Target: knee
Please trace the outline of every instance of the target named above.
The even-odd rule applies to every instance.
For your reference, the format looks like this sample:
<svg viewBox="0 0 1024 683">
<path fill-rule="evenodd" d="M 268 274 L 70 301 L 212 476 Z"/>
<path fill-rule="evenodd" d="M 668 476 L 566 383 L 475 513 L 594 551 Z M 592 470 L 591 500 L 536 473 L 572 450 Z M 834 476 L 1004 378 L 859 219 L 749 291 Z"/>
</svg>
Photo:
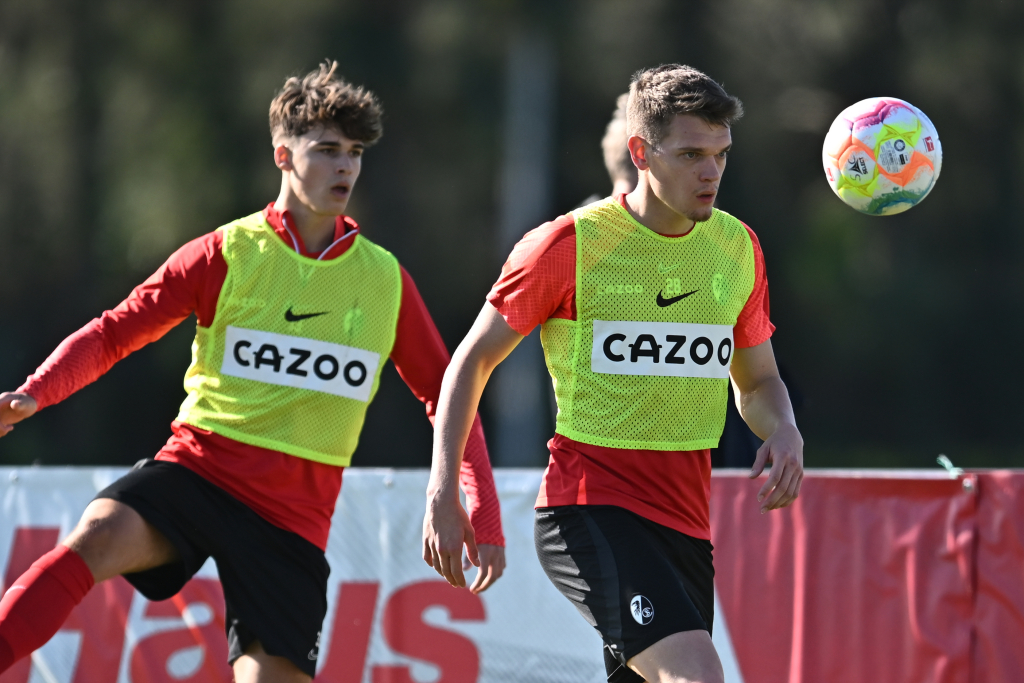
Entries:
<svg viewBox="0 0 1024 683">
<path fill-rule="evenodd" d="M 106 504 L 114 501 L 99 500 L 93 502 L 87 507 L 77 525 L 62 544 L 80 553 L 84 550 L 95 549 L 100 550 L 116 536 L 119 523 L 116 507 Z"/>
<path fill-rule="evenodd" d="M 75 529 L 62 543 L 79 554 L 89 567 L 98 582 L 119 574 L 143 571 L 175 560 L 179 556 L 173 545 L 134 510 L 126 504 L 107 499 L 98 499 L 90 503 Z"/>
<path fill-rule="evenodd" d="M 101 575 L 106 574 L 105 567 L 120 539 L 124 539 L 132 524 L 132 515 L 126 514 L 127 506 L 112 500 L 98 499 L 89 504 L 75 528 L 61 544 L 74 551 L 83 559 L 93 572 L 97 580 L 101 580 Z"/>
</svg>

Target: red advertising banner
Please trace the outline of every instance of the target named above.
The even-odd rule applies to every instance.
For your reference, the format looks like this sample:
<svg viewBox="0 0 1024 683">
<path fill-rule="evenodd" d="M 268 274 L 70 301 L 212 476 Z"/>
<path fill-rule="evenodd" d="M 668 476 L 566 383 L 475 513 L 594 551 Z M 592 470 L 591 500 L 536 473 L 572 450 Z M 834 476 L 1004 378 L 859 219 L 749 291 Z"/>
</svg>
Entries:
<svg viewBox="0 0 1024 683">
<path fill-rule="evenodd" d="M 980 683 L 1024 680 L 1024 558 L 1024 473 L 999 471 L 978 474 L 978 496 L 974 567 L 976 583 L 973 623 L 972 683 Z"/>
<path fill-rule="evenodd" d="M 961 479 L 914 479 L 862 476 L 813 476 L 806 479 L 799 500 L 783 514 L 760 514 L 746 477 L 719 477 L 714 480 L 712 499 L 717 588 L 739 666 L 747 683 L 806 683 L 850 681 L 896 682 L 919 681 L 970 681 L 974 599 L 974 561 L 977 515 L 977 483 L 974 474 Z"/>
<path fill-rule="evenodd" d="M 789 509 L 761 515 L 755 498 L 759 485 L 740 473 L 716 472 L 712 480 L 712 519 L 718 610 L 714 640 L 722 657 L 728 683 L 983 683 L 1024 681 L 1024 477 L 1024 472 L 971 472 L 955 477 L 929 472 L 816 472 L 807 473 L 800 499 Z M 425 471 L 354 470 L 348 473 L 327 552 L 332 571 L 317 680 L 326 683 L 472 683 L 510 679 L 599 683 L 604 677 L 598 637 L 546 580 L 532 549 L 532 503 L 541 475 L 536 471 L 497 471 L 508 545 L 508 572 L 494 588 L 480 596 L 446 586 L 418 557 L 418 538 Z M 226 659 L 224 596 L 212 562 L 173 599 L 149 603 L 121 578 L 96 586 L 50 643 L 0 677 L 0 683 L 225 683 L 232 678 Z M 91 496 L 122 471 L 109 469 L 0 470 L 0 565 L 5 587 L 68 531 Z"/>
</svg>

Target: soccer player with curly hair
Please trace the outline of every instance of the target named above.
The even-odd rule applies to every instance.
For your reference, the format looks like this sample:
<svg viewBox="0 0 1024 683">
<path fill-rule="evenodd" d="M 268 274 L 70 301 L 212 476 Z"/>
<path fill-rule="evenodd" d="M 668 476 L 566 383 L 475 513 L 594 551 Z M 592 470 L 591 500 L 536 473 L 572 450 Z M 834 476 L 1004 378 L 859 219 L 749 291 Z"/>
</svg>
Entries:
<svg viewBox="0 0 1024 683">
<path fill-rule="evenodd" d="M 309 681 L 315 672 L 321 625 L 327 609 L 328 566 L 324 553 L 335 503 L 386 360 L 390 358 L 432 421 L 449 355 L 412 280 L 392 254 L 366 239 L 345 211 L 361 169 L 363 152 L 382 136 L 382 108 L 374 94 L 337 76 L 337 64 L 328 62 L 306 76 L 289 78 L 269 107 L 274 162 L 281 172 L 280 196 L 261 211 L 229 223 L 184 245 L 123 302 L 67 338 L 18 390 L 0 395 L 0 437 L 37 411 L 62 400 L 104 374 L 119 359 L 159 338 L 194 312 L 198 316 L 192 363 L 185 374 L 186 395 L 166 446 L 96 496 L 71 534 L 13 583 L 0 602 L 0 673 L 45 643 L 95 583 L 121 574 L 150 600 L 173 597 L 210 556 L 215 560 L 224 591 L 229 655 L 236 681 Z M 459 476 L 471 510 L 470 558 L 482 567 L 472 589 L 481 592 L 502 574 L 504 554 L 498 503 L 480 421 L 473 419 Z"/>
</svg>

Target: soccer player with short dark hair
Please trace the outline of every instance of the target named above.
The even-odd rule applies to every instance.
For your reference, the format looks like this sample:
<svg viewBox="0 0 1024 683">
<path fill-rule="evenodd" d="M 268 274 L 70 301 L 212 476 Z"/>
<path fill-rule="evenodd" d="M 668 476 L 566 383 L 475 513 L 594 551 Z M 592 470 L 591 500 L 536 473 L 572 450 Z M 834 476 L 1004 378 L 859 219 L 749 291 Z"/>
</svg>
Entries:
<svg viewBox="0 0 1024 683">
<path fill-rule="evenodd" d="M 764 441 L 750 475 L 756 478 L 770 462 L 772 471 L 757 496 L 762 513 L 789 505 L 797 498 L 802 480 L 802 439 L 773 356 L 764 261 L 756 235 L 743 223 L 713 206 L 732 143 L 730 127 L 742 113 L 740 102 L 709 77 L 691 67 L 673 64 L 640 71 L 631 83 L 627 107 L 628 148 L 640 178 L 634 191 L 594 202 L 531 231 L 514 248 L 475 323 L 446 371 L 438 412 L 424 532 L 424 559 L 454 585 L 465 585 L 457 559 L 470 527 L 457 499 L 456 474 L 482 390 L 493 369 L 537 324 L 558 402 L 555 436 L 548 443 L 551 456 L 536 503 L 535 540 L 541 564 L 552 581 L 602 635 L 609 681 L 722 681 L 722 668 L 711 639 L 714 593 L 709 517 L 710 449 L 716 446 L 724 425 L 728 381 L 732 381 L 742 417 Z"/>
<path fill-rule="evenodd" d="M 375 95 L 338 77 L 335 63 L 326 63 L 302 78 L 289 78 L 269 109 L 275 163 L 282 173 L 281 194 L 266 208 L 187 243 L 122 303 L 69 337 L 16 392 L 0 394 L 0 437 L 14 425 L 97 379 L 117 361 L 167 332 L 194 312 L 198 320 L 192 362 L 184 378 L 187 395 L 162 451 L 98 494 L 70 535 L 15 582 L 0 601 L 0 673 L 45 643 L 95 583 L 120 574 L 152 601 L 173 597 L 210 556 L 216 561 L 225 596 L 229 653 L 236 681 L 309 681 L 316 670 L 321 625 L 327 609 L 328 566 L 324 553 L 335 503 L 384 364 L 389 357 L 432 421 L 449 355 L 412 280 L 393 255 L 366 239 L 345 211 L 360 171 L 364 150 L 380 138 L 382 109 Z M 470 558 L 482 567 L 472 589 L 481 592 L 502 574 L 504 555 L 499 506 L 479 419 L 473 421 L 459 475 L 471 510 Z"/>
</svg>

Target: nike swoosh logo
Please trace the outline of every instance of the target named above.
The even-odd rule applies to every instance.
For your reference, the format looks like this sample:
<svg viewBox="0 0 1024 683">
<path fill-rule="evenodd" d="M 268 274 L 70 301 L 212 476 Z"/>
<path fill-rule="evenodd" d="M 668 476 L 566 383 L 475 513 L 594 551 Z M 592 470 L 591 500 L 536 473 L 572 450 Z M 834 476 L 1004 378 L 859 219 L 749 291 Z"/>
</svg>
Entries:
<svg viewBox="0 0 1024 683">
<path fill-rule="evenodd" d="M 700 290 L 693 290 L 691 292 L 667 299 L 663 298 L 662 293 L 658 292 L 656 299 L 656 302 L 659 307 L 667 307 L 699 291 Z"/>
<path fill-rule="evenodd" d="M 285 319 L 289 322 L 295 322 L 327 314 L 329 312 L 322 312 L 306 314 L 297 314 L 293 313 L 291 307 L 285 312 Z"/>
<path fill-rule="evenodd" d="M 659 262 L 658 271 L 659 274 L 665 274 L 679 267 L 682 263 L 678 263 L 667 267 L 660 263 Z"/>
</svg>

